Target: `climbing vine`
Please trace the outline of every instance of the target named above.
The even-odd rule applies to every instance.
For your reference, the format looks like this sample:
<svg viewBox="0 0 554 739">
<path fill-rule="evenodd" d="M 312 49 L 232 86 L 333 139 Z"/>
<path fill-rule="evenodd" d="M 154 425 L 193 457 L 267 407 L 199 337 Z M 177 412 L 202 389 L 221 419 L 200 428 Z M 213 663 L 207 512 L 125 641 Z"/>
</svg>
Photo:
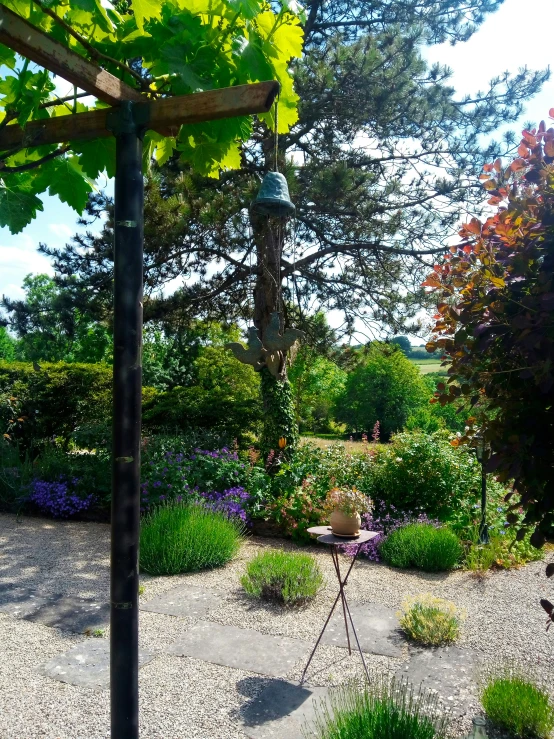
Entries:
<svg viewBox="0 0 554 739">
<path fill-rule="evenodd" d="M 270 458 L 269 467 L 274 468 L 276 458 L 285 459 L 292 453 L 299 443 L 299 433 L 296 421 L 292 388 L 288 379 L 280 380 L 272 376 L 266 367 L 260 371 L 262 396 L 264 400 L 264 423 L 260 446 L 265 459 Z"/>
</svg>

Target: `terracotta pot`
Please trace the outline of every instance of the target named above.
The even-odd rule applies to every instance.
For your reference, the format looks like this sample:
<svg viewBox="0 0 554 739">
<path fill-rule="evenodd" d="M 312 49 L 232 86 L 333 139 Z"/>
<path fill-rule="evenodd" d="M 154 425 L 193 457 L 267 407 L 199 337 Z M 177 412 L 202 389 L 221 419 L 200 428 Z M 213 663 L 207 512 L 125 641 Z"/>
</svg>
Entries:
<svg viewBox="0 0 554 739">
<path fill-rule="evenodd" d="M 336 508 L 331 515 L 330 519 L 330 523 L 333 533 L 344 536 L 355 536 L 359 534 L 361 523 L 361 516 L 357 513 L 353 516 L 348 516 Z"/>
</svg>

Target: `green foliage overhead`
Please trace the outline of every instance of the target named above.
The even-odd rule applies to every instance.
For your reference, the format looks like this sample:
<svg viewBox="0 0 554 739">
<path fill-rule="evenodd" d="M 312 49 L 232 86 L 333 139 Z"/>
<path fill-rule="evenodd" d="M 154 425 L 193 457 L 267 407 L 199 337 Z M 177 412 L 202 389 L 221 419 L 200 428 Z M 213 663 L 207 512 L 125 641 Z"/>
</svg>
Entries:
<svg viewBox="0 0 554 739">
<path fill-rule="evenodd" d="M 349 429 L 370 434 L 376 422 L 380 423 L 382 438 L 387 440 L 391 433 L 402 430 L 410 414 L 429 400 L 429 391 L 418 369 L 396 346 L 374 343 L 370 347 L 360 365 L 348 374 L 343 392 L 339 397 L 336 404 L 336 418 L 346 423 Z"/>
<path fill-rule="evenodd" d="M 420 285 L 425 264 L 448 247 L 462 208 L 482 206 L 482 196 L 474 184 L 483 162 L 510 149 L 512 142 L 490 140 L 498 125 L 518 120 L 524 102 L 539 89 L 549 73 L 526 70 L 497 77 L 485 91 L 465 96 L 454 91 L 450 71 L 441 64 L 426 66 L 424 44 L 465 41 L 499 4 L 499 0 L 469 0 L 461 6 L 458 0 L 332 0 L 308 0 L 302 24 L 305 40 L 302 57 L 291 65 L 299 101 L 297 123 L 279 137 L 279 166 L 285 174 L 297 212 L 295 237 L 285 239 L 279 273 L 268 276 L 268 265 L 258 251 L 259 239 L 250 237 L 247 210 L 260 185 L 260 176 L 274 166 L 274 142 L 271 130 L 254 120 L 252 142 L 242 148 L 241 168 L 226 172 L 218 181 L 200 175 L 196 167 L 169 159 L 150 188 L 147 220 L 152 220 L 152 238 L 147 234 L 146 289 L 158 287 L 160 278 L 187 274 L 187 284 L 172 296 L 160 297 L 147 308 L 157 317 L 190 312 L 222 319 L 249 318 L 252 283 L 257 281 L 256 296 L 271 310 L 279 308 L 268 286 L 282 285 L 285 304 L 300 306 L 298 312 L 287 311 L 287 323 L 304 329 L 302 318 L 319 310 L 344 314 L 346 334 L 362 322 L 374 329 L 385 321 L 394 333 L 405 332 L 424 298 Z M 111 277 L 112 236 L 110 226 L 101 237 L 86 240 L 81 255 L 66 249 L 54 254 L 56 271 L 74 275 L 96 287 Z M 108 288 L 104 296 L 109 311 Z"/>
<path fill-rule="evenodd" d="M 274 10 L 263 1 L 209 0 L 135 0 L 106 7 L 98 0 L 88 2 L 55 0 L 45 3 L 24 3 L 19 0 L 6 0 L 5 5 L 72 50 L 92 59 L 151 99 L 273 79 L 280 81 L 279 130 L 285 133 L 297 118 L 297 99 L 289 69 L 290 60 L 301 55 L 303 35 L 298 19 L 285 3 Z M 0 190 L 0 225 L 9 227 L 13 234 L 21 231 L 44 206 L 38 195 L 47 191 L 82 213 L 96 178 L 104 171 L 113 176 L 114 164 L 113 141 L 74 142 L 70 149 L 53 145 L 4 152 L 1 157 L 3 181 Z M 166 161 L 174 152 L 198 173 L 217 178 L 220 169 L 240 167 L 240 145 L 250 137 L 253 123 L 247 116 L 186 126 L 176 137 L 165 138 L 156 132 L 148 132 L 145 139 L 145 162 L 152 156 L 160 162 Z M 28 63 L 1 45 L 3 77 L 0 81 L 0 108 L 4 111 L 0 125 L 15 121 L 22 127 L 29 121 L 74 114 L 95 107 L 106 107 L 103 102 L 88 106 L 78 98 L 62 102 L 55 92 L 54 76 L 45 70 L 31 71 Z M 271 126 L 275 125 L 271 113 L 259 116 Z"/>
<path fill-rule="evenodd" d="M 518 150 L 518 157 L 506 167 L 499 159 L 483 168 L 484 187 L 489 193 L 489 204 L 499 209 L 482 222 L 475 217 L 460 229 L 462 240 L 422 283 L 435 291 L 438 315 L 429 350 L 441 349 L 449 363 L 448 381 L 438 385 L 434 402 L 443 405 L 456 402 L 461 395 L 473 407 L 471 429 L 457 443 L 470 442 L 476 427 L 481 427 L 492 452 L 487 467 L 505 481 L 514 480 L 514 496 L 508 522 L 515 524 L 520 505 L 527 511 L 522 524 L 534 529 L 532 541 L 537 546 L 542 544 L 554 525 L 554 372 L 552 362 L 554 343 L 554 128 L 548 128 L 542 121 L 538 130 L 524 131 Z"/>
</svg>

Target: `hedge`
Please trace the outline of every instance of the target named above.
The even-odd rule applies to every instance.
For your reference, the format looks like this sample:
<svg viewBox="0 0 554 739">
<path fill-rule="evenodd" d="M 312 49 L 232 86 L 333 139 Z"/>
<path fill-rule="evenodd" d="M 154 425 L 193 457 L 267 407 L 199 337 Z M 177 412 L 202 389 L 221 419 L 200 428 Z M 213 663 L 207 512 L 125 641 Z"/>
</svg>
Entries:
<svg viewBox="0 0 554 739">
<path fill-rule="evenodd" d="M 66 447 L 72 437 L 80 437 L 78 444 L 86 447 L 95 445 L 109 438 L 112 412 L 112 367 L 104 364 L 42 363 L 37 370 L 32 363 L 12 363 L 0 362 L 0 434 L 6 433 L 23 448 L 39 445 L 47 439 L 57 436 Z M 229 438 L 241 438 L 255 431 L 261 417 L 261 402 L 247 397 L 234 399 L 220 389 L 195 386 L 188 388 L 179 388 L 163 393 L 148 387 L 143 388 L 143 426 L 146 433 L 165 431 L 177 432 L 200 428 L 215 431 Z"/>
<path fill-rule="evenodd" d="M 112 379 L 111 367 L 101 364 L 42 363 L 36 370 L 32 363 L 10 363 L 0 362 L 0 422 L 10 435 L 26 447 L 37 441 L 57 436 L 67 442 L 77 427 L 85 423 L 108 422 L 110 415 Z"/>
</svg>

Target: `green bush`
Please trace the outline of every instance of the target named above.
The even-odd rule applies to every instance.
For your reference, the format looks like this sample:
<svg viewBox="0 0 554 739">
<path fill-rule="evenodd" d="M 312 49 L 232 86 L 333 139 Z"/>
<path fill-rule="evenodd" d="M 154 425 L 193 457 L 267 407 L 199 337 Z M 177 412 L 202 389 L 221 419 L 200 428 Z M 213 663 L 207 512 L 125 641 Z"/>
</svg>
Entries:
<svg viewBox="0 0 554 739">
<path fill-rule="evenodd" d="M 394 567 L 405 568 L 413 567 L 431 572 L 446 571 L 452 569 L 461 558 L 463 551 L 460 541 L 454 533 L 446 528 L 436 528 L 432 524 L 420 523 L 413 523 L 394 530 L 381 544 L 379 551 L 386 563 Z"/>
<path fill-rule="evenodd" d="M 287 605 L 301 605 L 315 596 L 323 584 L 323 578 L 318 565 L 314 558 L 306 554 L 277 551 L 269 551 L 258 554 L 247 564 L 246 572 L 241 578 L 241 583 L 248 594 L 266 600 L 273 601 Z"/>
<path fill-rule="evenodd" d="M 0 363 L 0 395 L 4 398 L 0 403 L 0 426 L 7 429 L 11 438 L 26 448 L 53 437 L 60 437 L 67 446 L 70 438 L 79 425 L 110 418 L 112 383 L 112 367 L 100 364 L 42 364 L 40 370 L 35 370 L 30 363 Z M 10 420 L 16 421 L 10 425 Z"/>
<path fill-rule="evenodd" d="M 410 362 L 396 345 L 375 343 L 370 346 L 369 350 L 359 365 L 347 375 L 343 393 L 337 399 L 335 413 L 337 420 L 344 422 L 351 431 L 364 431 L 370 434 L 376 422 L 380 423 L 382 440 L 387 440 L 392 433 L 400 431 L 404 426 L 409 416 L 419 407 L 428 404 L 431 394 L 418 368 Z"/>
<path fill-rule="evenodd" d="M 305 733 L 310 736 L 316 735 L 320 739 L 445 739 L 447 729 L 447 720 L 443 712 L 438 710 L 438 695 L 422 691 L 416 694 L 404 682 L 400 683 L 375 675 L 365 690 L 361 691 L 355 686 L 347 685 L 331 693 L 329 703 L 321 708 L 316 709 L 315 732 L 309 733 L 309 729 Z"/>
<path fill-rule="evenodd" d="M 384 501 L 387 506 L 392 506 L 401 511 L 417 511 L 442 520 L 449 520 L 453 509 L 465 509 L 476 502 L 480 484 L 480 466 L 472 452 L 452 447 L 447 432 L 432 434 L 417 432 L 401 433 L 393 437 L 392 444 L 377 447 L 367 492 L 376 501 Z"/>
<path fill-rule="evenodd" d="M 456 641 L 459 635 L 461 615 L 454 604 L 446 600 L 427 594 L 406 599 L 402 606 L 402 612 L 400 616 L 400 626 L 412 640 L 426 646 L 438 646 L 452 643 Z"/>
<path fill-rule="evenodd" d="M 214 512 L 196 505 L 187 506 L 178 504 L 168 504 L 157 507 L 142 520 L 140 538 L 140 569 L 152 575 L 169 575 L 219 567 L 231 560 L 238 551 L 242 539 L 243 525 L 235 519 L 229 519 L 223 513 Z"/>
<path fill-rule="evenodd" d="M 507 730 L 516 737 L 538 737 L 542 739 L 547 739 L 554 728 L 554 710 L 547 690 L 512 669 L 505 669 L 503 674 L 492 676 L 487 680 L 481 692 L 481 701 L 489 719 L 498 726 Z"/>
<path fill-rule="evenodd" d="M 20 454 L 18 447 L 0 436 L 0 511 L 9 512 L 19 510 L 22 505 L 22 500 L 33 477 L 33 465 L 28 453 Z"/>
</svg>

